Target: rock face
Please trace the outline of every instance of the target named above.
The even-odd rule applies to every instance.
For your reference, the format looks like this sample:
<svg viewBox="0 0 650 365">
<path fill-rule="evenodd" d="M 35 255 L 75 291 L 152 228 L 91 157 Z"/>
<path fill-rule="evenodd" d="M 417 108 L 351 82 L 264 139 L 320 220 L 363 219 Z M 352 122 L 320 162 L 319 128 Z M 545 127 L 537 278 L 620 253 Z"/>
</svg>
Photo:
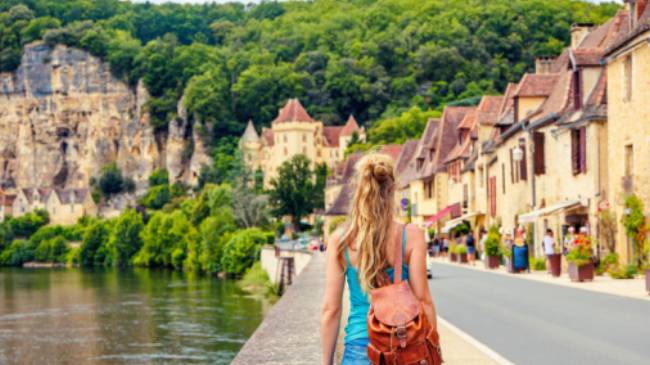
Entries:
<svg viewBox="0 0 650 365">
<path fill-rule="evenodd" d="M 194 183 L 195 161 L 210 163 L 210 158 L 196 148 L 189 150 L 184 146 L 195 143 L 196 138 L 179 102 L 179 120 L 182 126 L 170 121 L 169 137 L 156 139 L 147 114 L 143 108 L 149 97 L 145 87 L 140 82 L 135 91 L 112 75 L 108 65 L 84 51 L 59 45 L 52 49 L 42 43 L 33 43 L 25 47 L 21 65 L 15 73 L 0 73 L 0 183 L 6 187 L 86 187 L 90 178 L 99 176 L 103 165 L 115 162 L 126 176 L 133 178 L 139 190 L 146 188 L 147 178 L 155 168 L 170 168 L 170 177 L 188 183 Z"/>
</svg>

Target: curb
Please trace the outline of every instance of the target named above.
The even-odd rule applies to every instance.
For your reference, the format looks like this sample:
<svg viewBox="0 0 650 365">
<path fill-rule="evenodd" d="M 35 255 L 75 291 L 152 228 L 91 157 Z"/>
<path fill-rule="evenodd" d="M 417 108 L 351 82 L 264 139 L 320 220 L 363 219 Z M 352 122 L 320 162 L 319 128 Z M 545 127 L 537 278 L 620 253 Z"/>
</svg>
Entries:
<svg viewBox="0 0 650 365">
<path fill-rule="evenodd" d="M 439 323 L 446 327 L 457 335 L 463 340 L 475 347 L 481 352 L 494 361 L 501 365 L 514 365 L 514 363 L 508 360 L 504 357 L 484 344 L 465 332 L 461 330 L 457 327 L 453 325 L 443 318 L 437 315 L 437 319 Z M 444 348 L 443 350 L 443 357 L 444 355 Z"/>
</svg>

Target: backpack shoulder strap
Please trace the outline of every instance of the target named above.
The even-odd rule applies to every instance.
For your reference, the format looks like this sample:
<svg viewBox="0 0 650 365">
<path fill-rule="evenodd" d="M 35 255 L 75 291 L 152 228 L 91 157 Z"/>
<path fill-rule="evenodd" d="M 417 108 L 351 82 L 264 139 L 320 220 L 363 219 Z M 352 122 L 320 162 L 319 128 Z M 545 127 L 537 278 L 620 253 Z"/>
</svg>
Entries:
<svg viewBox="0 0 650 365">
<path fill-rule="evenodd" d="M 393 283 L 396 284 L 400 283 L 402 280 L 402 266 L 404 249 L 406 241 L 406 232 L 407 224 L 404 224 L 403 227 L 402 240 L 401 244 L 395 244 L 394 259 L 394 274 Z"/>
</svg>

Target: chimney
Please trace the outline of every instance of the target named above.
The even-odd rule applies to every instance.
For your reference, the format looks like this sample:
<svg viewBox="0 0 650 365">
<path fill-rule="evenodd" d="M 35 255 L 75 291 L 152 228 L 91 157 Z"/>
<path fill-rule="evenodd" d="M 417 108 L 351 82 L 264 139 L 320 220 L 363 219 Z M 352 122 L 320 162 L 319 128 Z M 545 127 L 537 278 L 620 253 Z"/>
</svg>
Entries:
<svg viewBox="0 0 650 365">
<path fill-rule="evenodd" d="M 593 27 L 593 23 L 576 23 L 571 26 L 570 34 L 571 32 L 571 49 L 575 49 L 579 46 L 582 41 L 589 33 Z"/>
<path fill-rule="evenodd" d="M 552 66 L 556 58 L 552 57 L 544 56 L 542 57 L 537 57 L 535 61 L 535 73 L 538 74 L 547 74 L 551 73 Z"/>
</svg>

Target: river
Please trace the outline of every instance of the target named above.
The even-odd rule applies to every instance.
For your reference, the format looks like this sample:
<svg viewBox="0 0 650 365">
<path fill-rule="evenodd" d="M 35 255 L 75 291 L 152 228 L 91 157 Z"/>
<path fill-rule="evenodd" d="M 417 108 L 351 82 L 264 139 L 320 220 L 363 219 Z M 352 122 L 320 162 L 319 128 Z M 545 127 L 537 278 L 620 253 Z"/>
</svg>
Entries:
<svg viewBox="0 0 650 365">
<path fill-rule="evenodd" d="M 241 291 L 233 281 L 161 270 L 136 269 L 122 270 L 40 269 L 0 269 L 0 364 L 228 364 L 259 324 L 268 305 L 261 299 L 252 297 Z"/>
</svg>

